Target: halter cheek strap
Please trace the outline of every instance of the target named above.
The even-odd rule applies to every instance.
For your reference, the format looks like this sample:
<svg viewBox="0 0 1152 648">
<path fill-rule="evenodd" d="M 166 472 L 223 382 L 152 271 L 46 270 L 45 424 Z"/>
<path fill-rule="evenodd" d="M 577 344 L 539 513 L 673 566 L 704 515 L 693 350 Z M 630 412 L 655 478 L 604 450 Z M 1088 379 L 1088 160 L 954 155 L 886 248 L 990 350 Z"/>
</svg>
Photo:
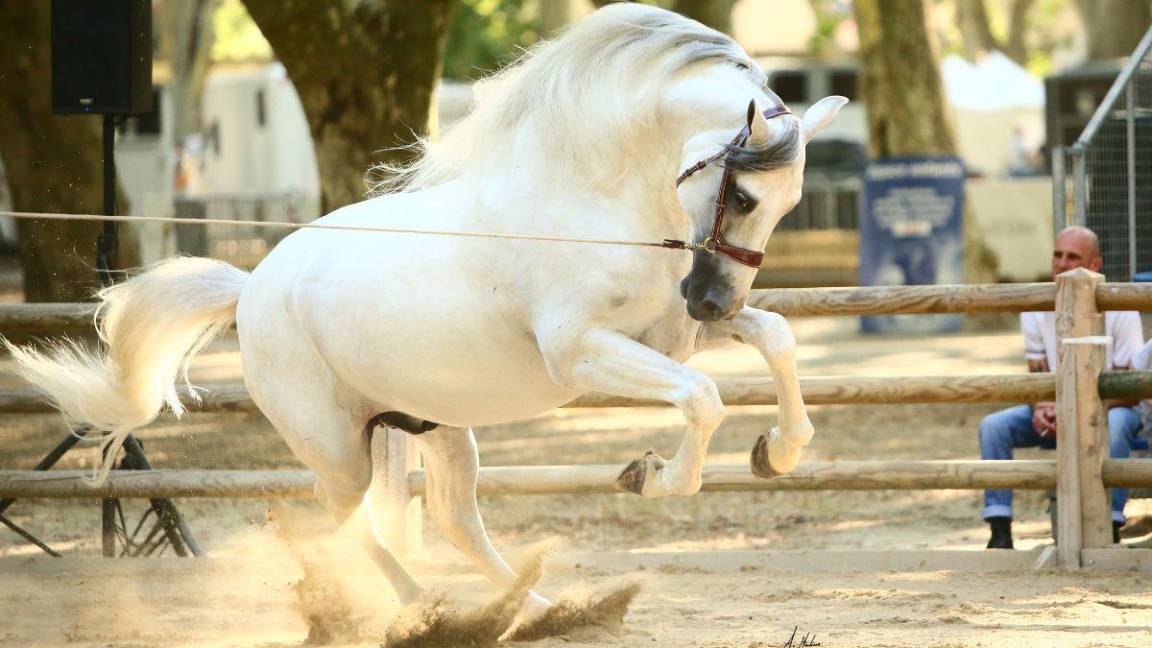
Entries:
<svg viewBox="0 0 1152 648">
<path fill-rule="evenodd" d="M 664 248 L 700 250 L 710 253 L 720 254 L 746 266 L 759 268 L 763 260 L 764 252 L 730 245 L 723 238 L 722 228 L 727 199 L 727 192 L 732 173 L 730 169 L 725 168 L 715 202 L 714 223 L 710 234 L 701 244 L 692 244 L 681 240 L 665 239 L 663 243 Z M 696 163 L 681 173 L 676 182 L 677 186 L 691 176 L 724 156 L 726 151 L 721 152 Z M 770 119 L 785 114 L 792 114 L 787 105 L 781 104 L 763 112 L 765 119 Z M 731 146 L 744 146 L 751 134 L 750 124 L 744 127 L 731 142 Z"/>
</svg>

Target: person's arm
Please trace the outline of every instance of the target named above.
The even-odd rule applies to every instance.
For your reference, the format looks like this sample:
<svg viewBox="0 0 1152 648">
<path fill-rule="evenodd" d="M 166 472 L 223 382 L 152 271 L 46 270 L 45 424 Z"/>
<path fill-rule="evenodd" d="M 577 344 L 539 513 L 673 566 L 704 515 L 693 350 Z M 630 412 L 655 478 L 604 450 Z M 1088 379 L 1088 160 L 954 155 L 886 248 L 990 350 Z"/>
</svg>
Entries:
<svg viewBox="0 0 1152 648">
<path fill-rule="evenodd" d="M 1113 350 L 1111 371 L 1126 371 L 1131 370 L 1133 356 L 1141 350 L 1144 343 L 1142 325 L 1138 313 L 1129 311 L 1117 313 L 1115 317 L 1113 336 Z M 1141 399 L 1105 399 L 1104 404 L 1106 409 L 1117 407 L 1135 407 Z"/>
<path fill-rule="evenodd" d="M 1054 401 L 1038 401 L 1031 404 L 1033 409 L 1032 423 L 1034 428 L 1041 436 L 1048 437 L 1056 433 L 1056 405 Z M 1046 358 L 1031 358 L 1027 361 L 1029 373 L 1048 373 L 1050 369 Z"/>
<path fill-rule="evenodd" d="M 1044 324 L 1040 313 L 1022 313 L 1020 321 L 1023 335 L 1025 356 L 1029 372 L 1034 373 L 1046 373 L 1051 371 L 1047 358 L 1041 328 Z M 1043 436 L 1053 436 L 1056 432 L 1056 410 L 1054 401 L 1039 401 L 1030 403 L 1033 411 L 1032 423 L 1036 432 Z"/>
</svg>

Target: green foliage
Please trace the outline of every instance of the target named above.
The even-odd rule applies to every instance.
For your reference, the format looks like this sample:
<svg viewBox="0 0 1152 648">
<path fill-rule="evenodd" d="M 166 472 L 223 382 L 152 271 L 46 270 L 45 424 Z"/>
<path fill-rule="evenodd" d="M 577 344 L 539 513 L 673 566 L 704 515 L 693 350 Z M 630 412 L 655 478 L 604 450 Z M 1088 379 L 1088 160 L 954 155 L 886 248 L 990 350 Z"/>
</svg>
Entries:
<svg viewBox="0 0 1152 648">
<path fill-rule="evenodd" d="M 491 73 L 516 58 L 522 49 L 531 46 L 540 38 L 541 22 L 540 3 L 555 0 L 461 0 L 448 33 L 443 75 L 448 79 L 474 80 Z"/>
<path fill-rule="evenodd" d="M 809 53 L 817 58 L 824 57 L 834 57 L 837 53 L 836 34 L 843 22 L 853 18 L 851 1 L 846 0 L 808 0 L 816 19 L 816 27 L 808 42 Z"/>
<path fill-rule="evenodd" d="M 222 0 L 213 17 L 214 39 L 212 44 L 211 61 L 230 61 L 271 60 L 273 56 L 271 47 L 247 11 L 242 0 Z"/>
</svg>

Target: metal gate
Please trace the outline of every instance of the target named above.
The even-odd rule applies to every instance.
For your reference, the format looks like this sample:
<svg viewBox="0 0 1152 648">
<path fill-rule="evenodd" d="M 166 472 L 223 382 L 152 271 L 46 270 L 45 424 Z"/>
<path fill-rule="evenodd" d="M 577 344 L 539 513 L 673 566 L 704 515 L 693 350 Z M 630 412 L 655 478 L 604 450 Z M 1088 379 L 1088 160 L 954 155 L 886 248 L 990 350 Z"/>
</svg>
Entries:
<svg viewBox="0 0 1152 648">
<path fill-rule="evenodd" d="M 1076 142 L 1071 147 L 1059 147 L 1053 151 L 1053 221 L 1058 231 L 1067 225 L 1085 225 L 1099 235 L 1104 265 L 1102 272 L 1112 281 L 1130 281 L 1137 272 L 1152 270 L 1152 29 L 1150 29 L 1124 67 Z M 1068 189 L 1069 171 L 1071 182 L 1071 213 L 1069 213 Z"/>
</svg>

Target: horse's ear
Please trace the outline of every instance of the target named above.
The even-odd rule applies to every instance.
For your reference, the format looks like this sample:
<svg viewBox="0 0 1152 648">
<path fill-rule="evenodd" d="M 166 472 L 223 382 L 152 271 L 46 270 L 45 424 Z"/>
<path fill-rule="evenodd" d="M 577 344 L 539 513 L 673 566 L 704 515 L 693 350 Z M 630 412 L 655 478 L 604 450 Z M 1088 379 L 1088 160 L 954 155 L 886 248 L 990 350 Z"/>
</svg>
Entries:
<svg viewBox="0 0 1152 648">
<path fill-rule="evenodd" d="M 767 119 L 762 112 L 758 110 L 754 100 L 748 105 L 748 116 L 747 114 L 749 133 L 750 133 L 748 143 L 750 148 L 758 149 L 767 147 L 770 140 L 770 136 L 769 127 Z"/>
<path fill-rule="evenodd" d="M 835 119 L 842 107 L 848 103 L 848 99 L 841 96 L 829 96 L 817 102 L 806 110 L 801 120 L 801 127 L 805 142 L 809 141 Z"/>
</svg>

